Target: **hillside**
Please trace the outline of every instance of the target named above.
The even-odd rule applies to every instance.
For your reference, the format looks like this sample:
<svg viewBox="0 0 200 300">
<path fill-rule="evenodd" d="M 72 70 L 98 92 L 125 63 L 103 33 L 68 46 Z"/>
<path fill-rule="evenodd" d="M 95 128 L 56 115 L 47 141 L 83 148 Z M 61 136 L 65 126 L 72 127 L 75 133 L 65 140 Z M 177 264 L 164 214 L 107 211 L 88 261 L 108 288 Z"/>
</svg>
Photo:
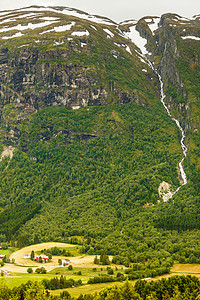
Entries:
<svg viewBox="0 0 200 300">
<path fill-rule="evenodd" d="M 200 156 L 199 143 L 199 103 L 200 87 L 199 83 L 200 43 L 199 29 L 200 25 L 199 15 L 190 20 L 173 14 L 167 14 L 160 17 L 144 17 L 136 23 L 128 20 L 118 25 L 109 19 L 62 7 L 32 7 L 10 11 L 0 12 L 0 108 L 1 112 L 0 131 L 1 144 L 0 185 L 0 231 L 2 241 L 16 240 L 19 246 L 45 241 L 68 241 L 70 237 L 77 242 L 76 236 L 82 236 L 83 250 L 93 255 L 103 250 L 108 254 L 119 255 L 118 260 L 139 263 L 151 259 L 157 268 L 163 264 L 168 268 L 174 260 L 181 262 L 199 262 L 199 250 L 198 250 L 200 222 L 199 201 Z M 182 140 L 187 149 L 182 166 L 188 179 L 184 182 L 179 162 L 184 157 Z M 169 197 L 178 188 L 178 192 Z"/>
</svg>

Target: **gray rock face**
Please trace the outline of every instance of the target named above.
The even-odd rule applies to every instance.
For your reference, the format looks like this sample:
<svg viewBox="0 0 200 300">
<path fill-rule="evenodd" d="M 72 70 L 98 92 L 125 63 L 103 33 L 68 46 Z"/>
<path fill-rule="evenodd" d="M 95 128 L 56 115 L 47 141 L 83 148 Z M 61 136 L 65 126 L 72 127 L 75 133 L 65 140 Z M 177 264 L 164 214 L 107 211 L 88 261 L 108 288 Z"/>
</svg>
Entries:
<svg viewBox="0 0 200 300">
<path fill-rule="evenodd" d="M 62 27 L 65 22 L 70 29 L 63 33 L 53 33 L 53 27 L 49 29 L 52 35 L 43 35 L 46 30 L 45 26 L 40 28 L 41 32 L 23 30 L 23 36 L 21 41 L 13 38 L 12 33 L 19 21 L 14 21 L 13 25 L 0 24 L 1 30 L 0 37 L 2 44 L 0 48 L 0 114 L 2 122 L 10 127 L 16 134 L 17 130 L 10 125 L 13 122 L 7 122 L 7 116 L 4 110 L 5 105 L 15 103 L 27 107 L 31 107 L 31 111 L 34 112 L 48 106 L 63 106 L 69 109 L 77 109 L 87 106 L 98 106 L 113 103 L 123 104 L 130 102 L 134 102 L 149 106 L 148 96 L 154 98 L 159 95 L 159 89 L 158 78 L 150 69 L 144 70 L 135 45 L 126 39 L 115 24 L 102 24 L 95 27 L 88 20 L 85 24 L 82 19 L 70 20 L 70 16 L 63 15 L 57 26 Z M 173 14 L 165 14 L 160 19 L 158 28 L 153 32 L 150 27 L 158 17 L 144 17 L 137 23 L 136 28 L 147 41 L 147 48 L 150 53 L 149 57 L 154 63 L 160 74 L 165 85 L 166 103 L 178 116 L 179 120 L 187 127 L 185 119 L 189 114 L 189 99 L 177 66 L 177 61 L 180 56 L 176 39 L 184 35 L 199 34 L 198 28 L 199 20 L 179 21 L 180 17 Z M 182 96 L 184 102 L 176 101 L 173 96 L 166 93 L 170 83 L 174 86 L 178 94 Z M 74 36 L 71 27 L 75 30 L 88 31 L 88 36 L 82 37 Z M 34 16 L 34 25 L 42 24 L 40 12 L 39 16 Z M 21 27 L 28 27 L 26 17 L 21 22 Z M 127 72 L 120 73 L 123 59 Z M 128 28 L 129 22 L 121 27 L 125 32 Z M 56 22 L 61 17 L 58 13 Z M 129 82 L 129 75 L 133 80 Z M 50 26 L 56 26 L 53 22 Z M 10 25 L 10 33 L 7 32 Z M 15 133 L 11 139 L 15 139 Z M 21 42 L 18 48 L 18 41 Z M 25 36 L 28 38 L 26 43 Z M 124 59 L 124 51 L 126 54 Z"/>
<path fill-rule="evenodd" d="M 47 106 L 64 106 L 69 109 L 77 109 L 85 106 L 102 105 L 112 102 L 112 100 L 107 100 L 110 96 L 111 92 L 118 98 L 117 103 L 126 103 L 131 101 L 140 102 L 139 97 L 135 92 L 131 93 L 126 92 L 114 86 L 108 86 L 102 81 L 101 74 L 98 74 L 96 70 L 88 67 L 81 67 L 75 64 L 67 63 L 67 51 L 54 51 L 43 53 L 36 51 L 25 50 L 15 51 L 11 57 L 5 51 L 0 54 L 0 81 L 1 105 L 14 102 L 19 103 L 27 103 L 31 105 L 36 109 L 41 109 Z M 60 61 L 65 57 L 66 62 Z"/>
<path fill-rule="evenodd" d="M 164 83 L 165 92 L 167 96 L 165 102 L 171 112 L 175 113 L 184 128 L 189 128 L 190 106 L 190 101 L 187 90 L 186 90 L 178 68 L 178 62 L 181 56 L 179 50 L 178 42 L 183 38 L 189 36 L 200 37 L 199 30 L 200 22 L 199 18 L 193 19 L 191 20 L 183 18 L 175 14 L 165 14 L 161 16 L 157 29 L 153 33 L 150 29 L 149 22 L 151 18 L 147 17 L 147 23 L 144 17 L 137 23 L 136 28 L 139 32 L 141 36 L 147 40 L 146 48 L 152 54 L 149 54 L 149 58 L 156 67 Z M 173 96 L 168 91 L 171 84 L 176 92 Z M 194 59 L 194 63 L 196 64 L 198 60 L 197 55 Z M 176 94 L 179 95 L 179 99 L 177 100 Z"/>
</svg>

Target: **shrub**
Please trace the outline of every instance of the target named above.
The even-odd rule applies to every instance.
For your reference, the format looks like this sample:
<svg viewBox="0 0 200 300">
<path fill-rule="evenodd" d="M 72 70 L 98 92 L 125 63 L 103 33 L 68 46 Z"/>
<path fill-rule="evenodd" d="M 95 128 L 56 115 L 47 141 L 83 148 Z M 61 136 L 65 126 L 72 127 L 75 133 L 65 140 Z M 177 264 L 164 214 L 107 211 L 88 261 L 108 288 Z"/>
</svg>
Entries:
<svg viewBox="0 0 200 300">
<path fill-rule="evenodd" d="M 38 267 L 35 271 L 36 273 L 41 274 L 46 274 L 47 272 L 45 268 L 43 267 L 39 268 Z"/>
<path fill-rule="evenodd" d="M 60 296 L 61 298 L 70 299 L 70 295 L 68 291 L 64 291 L 60 293 Z"/>
<path fill-rule="evenodd" d="M 29 274 L 33 273 L 33 270 L 30 266 L 27 270 L 27 271 Z"/>
<path fill-rule="evenodd" d="M 107 275 L 113 275 L 114 273 L 113 269 L 108 269 L 107 273 L 109 274 Z"/>
</svg>

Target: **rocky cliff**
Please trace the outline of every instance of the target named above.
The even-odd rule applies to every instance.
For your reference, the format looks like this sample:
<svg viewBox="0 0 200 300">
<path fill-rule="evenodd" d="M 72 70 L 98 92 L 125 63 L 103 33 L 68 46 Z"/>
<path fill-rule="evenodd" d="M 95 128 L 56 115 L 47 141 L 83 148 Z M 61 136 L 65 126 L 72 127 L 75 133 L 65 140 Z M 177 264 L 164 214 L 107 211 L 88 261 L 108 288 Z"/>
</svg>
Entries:
<svg viewBox="0 0 200 300">
<path fill-rule="evenodd" d="M 145 64 L 138 53 L 135 45 L 128 40 L 117 24 L 105 18 L 90 16 L 85 13 L 61 7 L 48 8 L 40 7 L 31 7 L 18 10 L 5 12 L 0 15 L 0 106 L 2 125 L 0 138 L 12 144 L 17 142 L 19 134 L 19 125 L 23 118 L 27 119 L 33 113 L 48 106 L 63 106 L 69 109 L 77 109 L 87 106 L 93 106 L 106 105 L 112 103 L 120 104 L 134 102 L 144 105 L 151 105 L 159 99 L 159 87 L 157 78 L 150 68 L 144 69 Z M 16 116 L 16 111 L 20 112 L 20 116 Z M 10 117 L 13 113 L 14 117 Z"/>
<path fill-rule="evenodd" d="M 164 83 L 165 91 L 167 96 L 165 101 L 168 107 L 175 117 L 176 115 L 186 129 L 193 126 L 189 115 L 191 114 L 190 107 L 191 100 L 188 91 L 188 83 L 185 79 L 180 66 L 184 60 L 188 61 L 192 64 L 199 65 L 199 38 L 200 19 L 198 15 L 192 19 L 188 19 L 175 14 L 165 14 L 160 17 L 162 18 L 152 17 L 145 17 L 138 21 L 137 24 L 130 23 L 122 24 L 128 26 L 128 30 L 134 27 L 146 41 L 147 56 L 151 61 L 161 76 Z M 189 42 L 191 52 L 189 55 L 186 50 Z M 191 49 L 193 45 L 197 47 L 196 49 Z"/>
</svg>

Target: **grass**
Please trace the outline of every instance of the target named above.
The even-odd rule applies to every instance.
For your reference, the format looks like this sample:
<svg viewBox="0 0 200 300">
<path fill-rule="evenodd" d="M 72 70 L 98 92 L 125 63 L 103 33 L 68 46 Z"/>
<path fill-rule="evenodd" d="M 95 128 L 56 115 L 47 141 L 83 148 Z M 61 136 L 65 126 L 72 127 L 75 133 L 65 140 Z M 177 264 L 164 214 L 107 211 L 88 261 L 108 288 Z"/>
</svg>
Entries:
<svg viewBox="0 0 200 300">
<path fill-rule="evenodd" d="M 121 282 L 109 282 L 107 283 L 91 284 L 87 284 L 82 286 L 65 289 L 61 290 L 57 290 L 51 291 L 51 294 L 55 296 L 58 295 L 65 290 L 66 290 L 69 292 L 72 297 L 77 297 L 81 294 L 92 294 L 99 293 L 102 289 L 107 288 L 110 286 L 119 285 L 123 283 Z M 175 275 L 185 275 L 192 274 L 200 278 L 200 273 L 199 275 L 195 273 L 189 273 L 185 272 L 184 274 L 181 272 L 177 272 L 173 271 L 174 268 L 178 268 L 179 270 L 179 266 L 186 266 L 186 269 L 190 267 L 191 267 L 190 270 L 192 270 L 193 269 L 193 265 L 175 265 L 172 269 L 172 273 L 160 276 L 150 279 L 148 279 L 148 281 L 153 280 L 158 280 L 164 278 L 168 278 Z M 135 280 L 130 282 L 134 283 L 133 284 L 138 280 Z M 199 264 L 198 267 L 200 268 Z"/>
<path fill-rule="evenodd" d="M 44 278 L 49 280 L 55 277 L 60 277 L 60 275 L 64 275 L 68 279 L 73 278 L 71 279 L 77 280 L 81 279 L 83 283 L 83 286 L 75 287 L 66 289 L 58 290 L 50 291 L 52 295 L 58 295 L 65 290 L 67 290 L 73 297 L 77 297 L 81 294 L 93 294 L 97 293 L 103 289 L 112 286 L 121 284 L 121 282 L 106 283 L 96 284 L 92 284 L 88 285 L 87 283 L 88 279 L 95 276 L 99 276 L 101 274 L 107 274 L 107 266 L 101 267 L 95 267 L 97 271 L 94 271 L 94 268 L 82 267 L 75 267 L 70 272 L 67 267 L 56 268 L 46 274 L 38 274 L 34 273 L 30 274 L 26 273 L 17 273 L 13 272 L 11 277 L 0 277 L 0 280 L 4 280 L 7 285 L 11 288 L 18 286 L 25 283 L 30 280 L 33 281 L 42 281 Z M 200 278 L 200 264 L 175 264 L 172 268 L 170 274 L 159 276 L 149 280 L 157 280 L 163 278 L 167 278 L 174 275 L 187 275 L 189 274 L 194 275 Z M 124 273 L 122 269 L 120 268 L 117 269 L 113 268 L 115 276 L 118 271 Z M 77 275 L 78 272 L 81 272 L 81 275 Z M 133 285 L 136 281 L 132 281 Z"/>
<path fill-rule="evenodd" d="M 17 251 L 11 255 L 11 258 L 14 258 L 16 263 L 18 264 L 22 264 L 27 265 L 27 259 L 24 259 L 24 254 L 30 254 L 32 250 L 36 252 L 41 251 L 41 250 L 46 248 L 46 249 L 54 247 L 62 247 L 62 248 L 66 247 L 70 249 L 70 250 L 77 246 L 69 244 L 64 243 L 60 243 L 54 242 L 56 243 L 50 242 L 48 243 L 43 243 L 35 245 L 32 245 L 21 249 Z"/>
<path fill-rule="evenodd" d="M 171 272 L 173 272 L 187 274 L 200 274 L 200 264 L 176 264 L 172 267 Z"/>
<path fill-rule="evenodd" d="M 0 254 L 3 254 L 7 256 L 5 257 L 8 257 L 14 252 L 12 248 L 9 248 L 5 250 L 0 250 Z"/>
<path fill-rule="evenodd" d="M 5 282 L 9 287 L 10 288 L 12 288 L 16 286 L 20 286 L 20 285 L 25 283 L 29 281 L 29 280 L 34 281 L 41 281 L 44 279 L 48 279 L 48 280 L 52 279 L 56 277 L 60 277 L 60 276 L 53 274 L 38 274 L 34 273 L 30 274 L 22 273 L 13 273 L 12 276 L 5 277 L 5 276 L 0 277 L 0 280 L 4 280 Z M 85 284 L 86 284 L 89 279 L 90 278 L 86 276 L 82 276 L 70 274 L 69 275 L 65 275 L 67 279 L 69 279 L 71 278 L 75 280 L 76 281 L 81 279 L 84 285 Z"/>
<path fill-rule="evenodd" d="M 111 283 L 105 283 L 97 284 L 85 285 L 77 287 L 60 290 L 57 290 L 51 291 L 52 296 L 53 295 L 58 295 L 65 290 L 67 290 L 73 297 L 77 297 L 81 294 L 87 294 L 91 293 L 92 294 L 100 292 L 102 289 L 107 288 L 110 286 L 112 286 L 122 284 L 121 282 L 115 282 Z"/>
<path fill-rule="evenodd" d="M 57 268 L 49 272 L 49 274 L 56 274 L 56 275 L 60 274 L 65 275 L 69 275 L 70 277 L 70 274 L 76 275 L 78 273 L 76 272 L 81 272 L 82 276 L 87 276 L 92 277 L 102 275 L 107 275 L 107 269 L 105 266 L 102 268 L 95 268 L 97 267 L 91 268 L 87 268 L 76 267 L 71 271 L 67 270 L 69 269 L 65 267 Z M 114 268 L 113 269 L 115 274 L 120 271 L 121 273 L 125 273 L 121 270 L 116 270 L 116 272 Z M 94 272 L 94 268 L 96 269 Z"/>
<path fill-rule="evenodd" d="M 68 251 L 70 253 L 70 255 L 68 255 L 73 257 L 81 255 L 80 250 L 81 246 L 78 246 L 74 247 L 73 248 L 71 247 L 59 248 L 61 249 L 65 249 L 67 253 Z"/>
<path fill-rule="evenodd" d="M 75 246 L 73 247 L 69 246 L 71 247 L 65 246 L 67 247 L 56 247 L 59 248 L 61 250 L 65 249 L 66 251 L 66 253 L 70 254 L 65 256 L 69 257 L 74 257 L 79 256 L 81 255 L 80 250 L 81 246 Z M 40 251 L 36 251 L 36 254 L 41 254 L 41 250 L 45 250 L 43 249 L 38 250 Z M 54 255 L 52 256 L 57 256 L 55 255 Z M 60 256 L 59 254 L 58 256 Z"/>
<path fill-rule="evenodd" d="M 32 273 L 34 274 L 17 273 L 13 273 L 13 275 L 12 276 L 4 277 L 0 277 L 0 280 L 4 280 L 5 282 L 9 287 L 10 288 L 12 288 L 16 286 L 20 286 L 20 285 L 25 283 L 30 280 L 33 281 L 41 281 L 44 279 L 49 279 L 49 280 L 55 277 L 55 275 L 47 274 L 38 274 Z"/>
</svg>

